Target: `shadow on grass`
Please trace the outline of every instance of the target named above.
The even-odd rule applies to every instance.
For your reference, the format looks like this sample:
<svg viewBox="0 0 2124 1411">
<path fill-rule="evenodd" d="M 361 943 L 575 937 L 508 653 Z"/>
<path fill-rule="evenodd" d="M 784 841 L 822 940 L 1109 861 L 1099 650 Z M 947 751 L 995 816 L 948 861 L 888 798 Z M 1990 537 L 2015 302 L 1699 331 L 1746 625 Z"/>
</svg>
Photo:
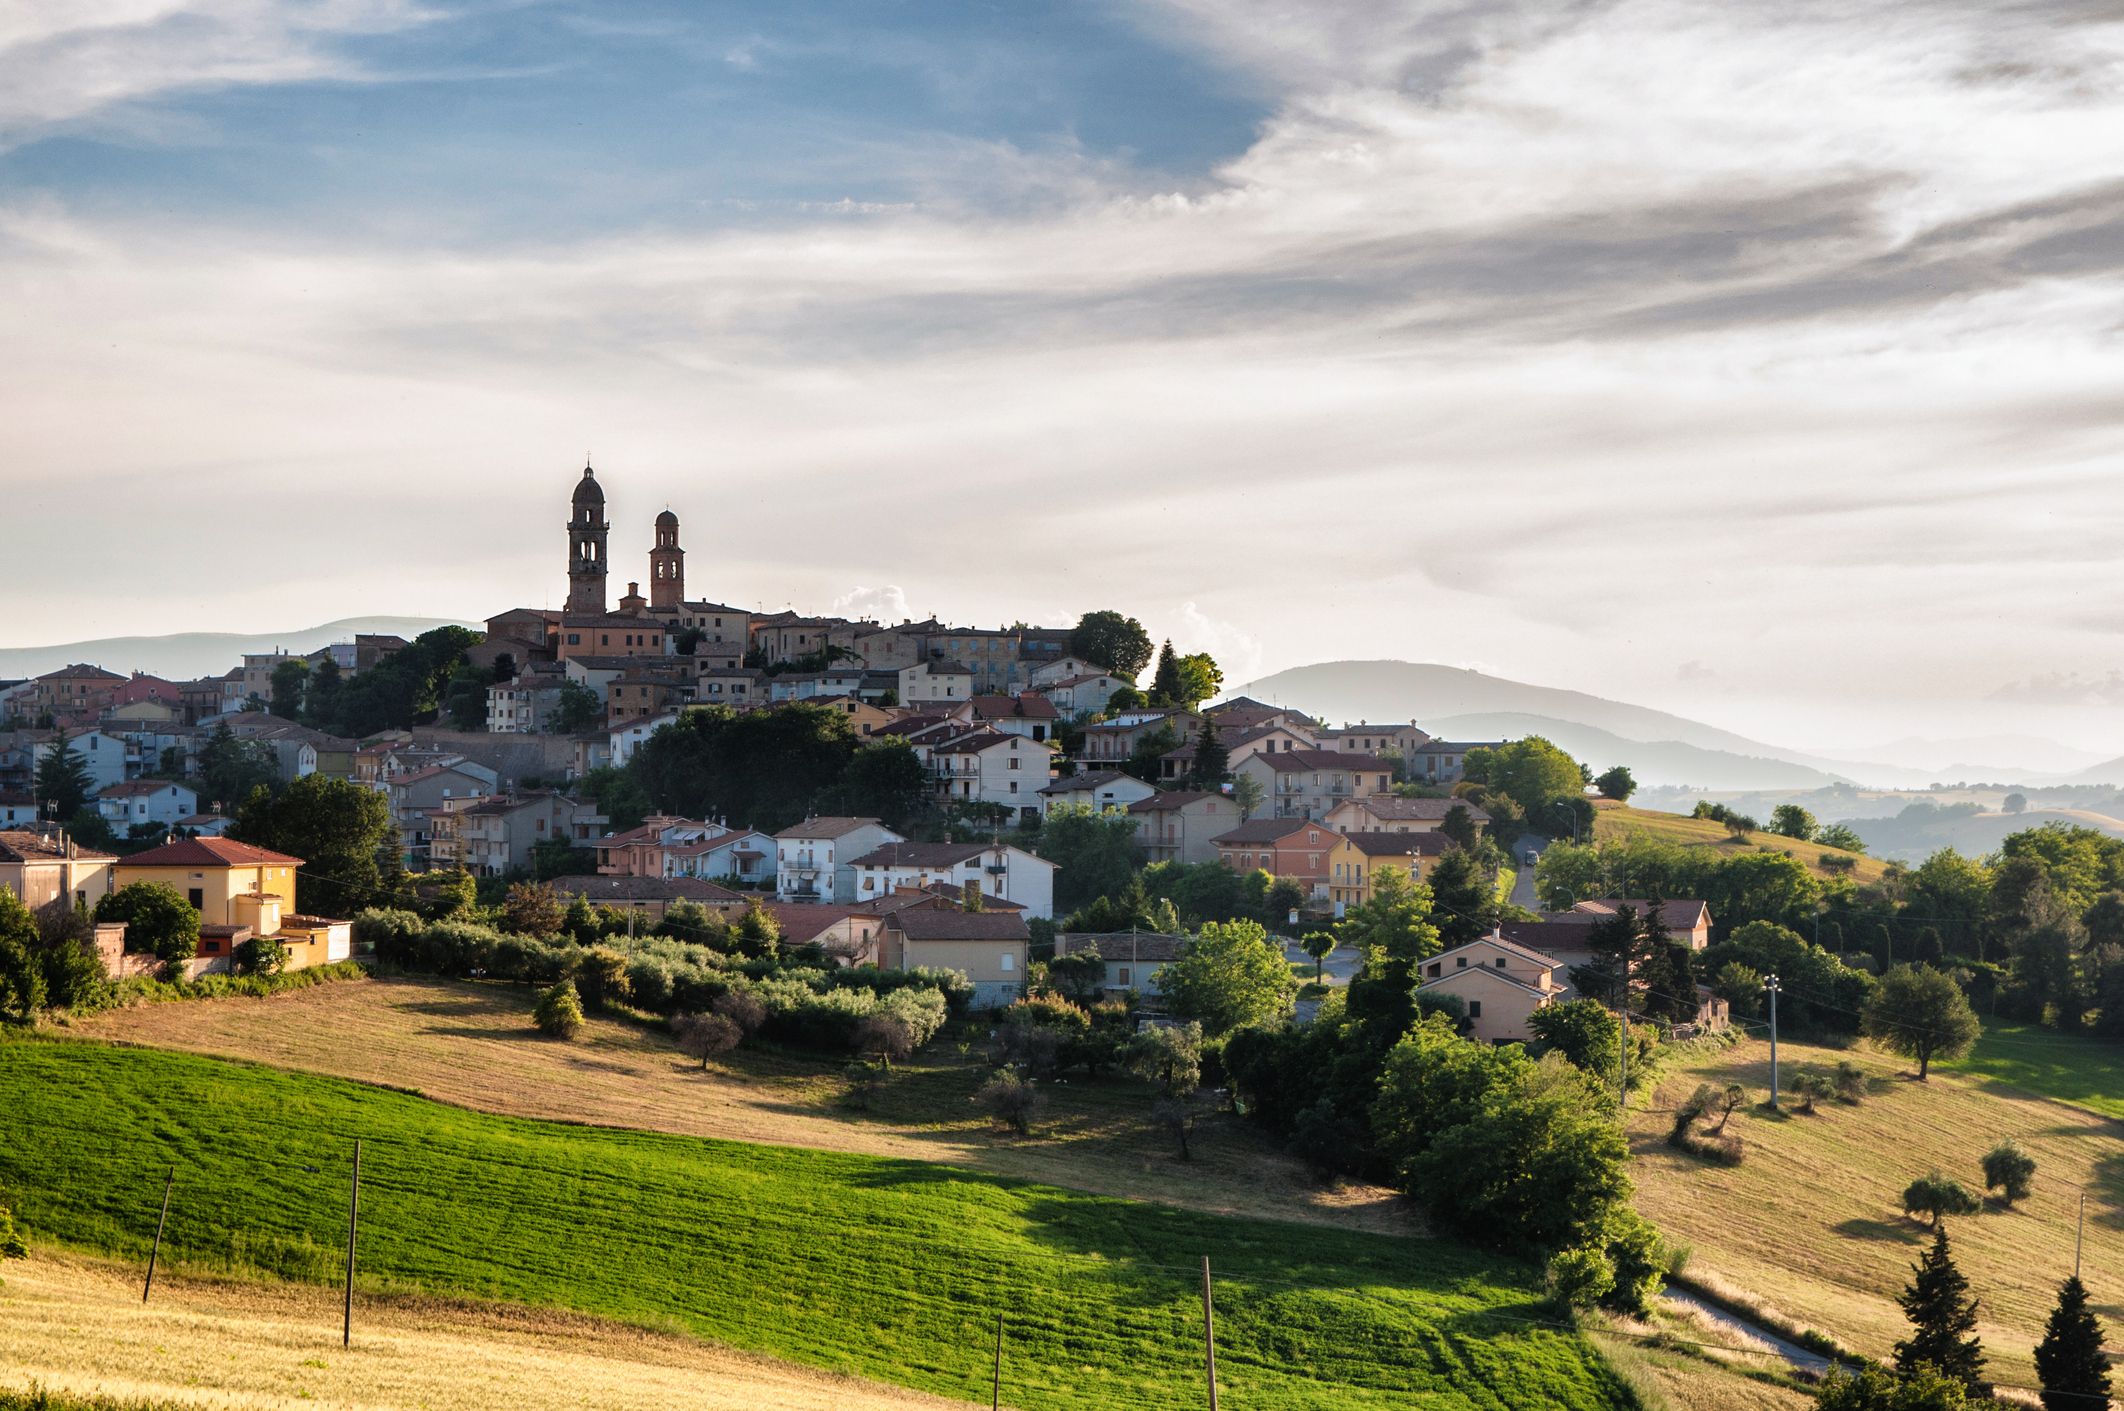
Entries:
<svg viewBox="0 0 2124 1411">
<path fill-rule="evenodd" d="M 1831 1227 L 1833 1232 L 1846 1238 L 1870 1240 L 1911 1245 L 1921 1243 L 1921 1237 L 1906 1222 L 1851 1218 Z"/>
</svg>

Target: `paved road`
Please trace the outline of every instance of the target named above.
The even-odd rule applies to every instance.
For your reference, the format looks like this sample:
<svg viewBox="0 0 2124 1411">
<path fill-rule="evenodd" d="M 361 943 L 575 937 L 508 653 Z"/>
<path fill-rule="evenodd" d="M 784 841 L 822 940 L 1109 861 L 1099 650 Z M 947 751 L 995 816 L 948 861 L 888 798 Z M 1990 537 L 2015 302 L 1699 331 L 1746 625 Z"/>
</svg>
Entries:
<svg viewBox="0 0 2124 1411">
<path fill-rule="evenodd" d="M 1353 947 L 1339 946 L 1325 958 L 1323 970 L 1329 984 L 1338 986 L 1347 985 L 1360 967 L 1361 959 Z M 1310 978 L 1315 964 L 1314 959 L 1294 942 L 1287 943 L 1287 957 L 1293 963 L 1304 967 L 1303 973 Z M 1319 1001 L 1315 999 L 1301 999 L 1296 1002 L 1293 1019 L 1299 1024 L 1310 1022 L 1317 1010 Z"/>
<path fill-rule="evenodd" d="M 1792 1343 L 1759 1324 L 1724 1307 L 1710 1302 L 1690 1291 L 1669 1285 L 1662 1293 L 1663 1299 L 1677 1305 L 1695 1310 L 1719 1327 L 1732 1330 L 1765 1344 L 1798 1370 L 1816 1376 L 1826 1373 L 1831 1364 L 1827 1357 Z"/>
<path fill-rule="evenodd" d="M 1524 862 L 1529 850 L 1538 851 L 1548 845 L 1549 840 L 1538 835 L 1528 834 L 1520 837 L 1512 844 L 1512 859 L 1519 872 L 1510 897 L 1511 904 L 1533 911 L 1540 909 L 1534 885 L 1534 868 Z"/>
</svg>

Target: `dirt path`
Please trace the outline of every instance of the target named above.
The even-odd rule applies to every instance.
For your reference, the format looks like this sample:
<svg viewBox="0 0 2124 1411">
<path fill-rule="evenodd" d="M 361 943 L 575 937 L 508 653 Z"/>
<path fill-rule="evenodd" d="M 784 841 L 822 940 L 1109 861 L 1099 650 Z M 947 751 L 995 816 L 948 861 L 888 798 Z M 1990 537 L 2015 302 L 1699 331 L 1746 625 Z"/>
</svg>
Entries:
<svg viewBox="0 0 2124 1411">
<path fill-rule="evenodd" d="M 838 1102 L 843 1086 L 835 1066 L 809 1057 L 743 1053 L 707 1072 L 679 1054 L 663 1032 L 595 1017 L 574 1044 L 543 1039 L 529 1026 L 530 993 L 519 987 L 399 978 L 337 983 L 276 996 L 142 1005 L 77 1022 L 72 1031 L 88 1036 L 234 1058 L 405 1088 L 440 1101 L 494 1113 L 941 1162 L 1105 1194 L 1149 1199 L 1227 1214 L 1322 1223 L 1400 1234 L 1420 1232 L 1391 1192 L 1369 1187 L 1326 1189 L 1239 1118 L 1213 1118 L 1191 1161 L 1183 1164 L 1147 1121 L 1150 1098 L 1133 1084 L 1050 1083 L 1050 1109 L 1034 1141 L 999 1138 L 968 1101 L 986 1070 L 941 1043 L 896 1074 L 868 1113 L 850 1112 Z"/>
<path fill-rule="evenodd" d="M 434 1411 L 668 1411 L 675 1405 L 707 1411 L 906 1411 L 962 1407 L 965 1403 L 836 1376 L 657 1333 L 571 1315 L 411 1298 L 364 1296 L 357 1301 L 354 1346 L 342 1349 L 338 1296 L 325 1288 L 196 1282 L 158 1274 L 153 1303 L 142 1307 L 136 1270 L 41 1252 L 25 1263 L 9 1264 L 0 1292 L 0 1388 L 24 1389 L 34 1382 L 52 1390 L 211 1407 L 422 1407 Z"/>
</svg>

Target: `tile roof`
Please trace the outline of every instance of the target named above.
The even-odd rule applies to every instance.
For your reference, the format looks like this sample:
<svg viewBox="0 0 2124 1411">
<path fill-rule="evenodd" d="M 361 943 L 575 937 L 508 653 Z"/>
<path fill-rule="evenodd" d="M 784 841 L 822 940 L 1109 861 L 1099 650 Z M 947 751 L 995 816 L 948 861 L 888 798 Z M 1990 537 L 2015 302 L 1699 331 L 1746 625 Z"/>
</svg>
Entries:
<svg viewBox="0 0 2124 1411">
<path fill-rule="evenodd" d="M 1349 802 L 1355 807 L 1362 809 L 1381 821 L 1442 821 L 1453 807 L 1465 808 L 1474 824 L 1490 822 L 1490 816 L 1477 806 L 1458 799 L 1448 798 L 1407 798 L 1394 795 L 1376 794 Z"/>
<path fill-rule="evenodd" d="M 795 944 L 803 944 L 814 940 L 831 928 L 855 916 L 874 923 L 878 918 L 855 907 L 829 904 L 780 902 L 776 900 L 765 900 L 760 904 L 782 930 L 785 940 Z"/>
<path fill-rule="evenodd" d="M 1150 813 L 1181 810 L 1191 804 L 1205 800 L 1225 798 L 1220 792 L 1193 790 L 1164 791 L 1130 804 L 1127 811 L 1131 813 Z"/>
<path fill-rule="evenodd" d="M 1420 832 L 1400 833 L 1367 831 L 1349 833 L 1343 836 L 1350 845 L 1370 857 L 1441 856 L 1455 846 L 1452 840 L 1437 832 Z"/>
<path fill-rule="evenodd" d="M 1499 934 L 1494 933 L 1456 947 L 1441 952 L 1425 960 L 1425 964 L 1433 963 L 1442 958 L 1481 945 L 1487 945 L 1552 970 L 1560 964 L 1548 953 L 1517 943 Z"/>
<path fill-rule="evenodd" d="M 1059 794 L 1081 792 L 1091 792 L 1110 783 L 1124 779 L 1141 784 L 1134 776 L 1115 770 L 1099 770 L 1079 773 L 1055 780 L 1037 792 L 1045 794 Z"/>
<path fill-rule="evenodd" d="M 30 830 L 0 830 L 0 862 L 16 863 L 57 861 L 66 859 L 67 853 L 57 832 L 47 833 Z M 72 854 L 75 859 L 111 860 L 112 854 L 82 847 L 76 844 Z"/>
<path fill-rule="evenodd" d="M 167 780 L 143 779 L 116 783 L 107 786 L 98 794 L 98 798 L 147 796 L 172 788 L 180 788 L 192 793 L 190 786 Z"/>
<path fill-rule="evenodd" d="M 1556 989 L 1545 990 L 1527 983 L 1496 967 L 1471 966 L 1465 969 L 1456 969 L 1423 981 L 1418 985 L 1419 990 L 1449 984 L 1463 977 L 1478 975 L 1539 995 L 1550 997 L 1560 997 Z"/>
<path fill-rule="evenodd" d="M 1692 930 L 1701 925 L 1708 925 L 1710 920 L 1707 903 L 1698 899 L 1668 899 L 1660 903 L 1660 914 L 1667 927 L 1674 930 Z M 1653 905 L 1649 899 L 1637 898 L 1591 899 L 1576 903 L 1571 909 L 1575 912 L 1604 916 L 1613 915 L 1622 907 L 1629 906 L 1642 916 Z"/>
<path fill-rule="evenodd" d="M 1057 935 L 1055 945 L 1056 955 L 1075 954 L 1087 949 L 1096 949 L 1102 959 L 1110 963 L 1167 962 L 1180 959 L 1190 942 L 1190 937 L 1153 932 L 1124 932 L 1090 933 L 1065 932 Z"/>
<path fill-rule="evenodd" d="M 1258 760 L 1266 763 L 1273 771 L 1278 773 L 1329 770 L 1376 772 L 1386 771 L 1388 767 L 1372 756 L 1317 749 L 1295 749 L 1297 750 L 1266 752 L 1249 756 L 1241 765 Z"/>
<path fill-rule="evenodd" d="M 952 909 L 931 909 L 918 907 L 895 912 L 887 921 L 888 926 L 899 931 L 912 941 L 948 940 L 1026 941 L 1030 934 L 1023 915 L 1015 912 L 991 911 L 974 912 Z"/>
<path fill-rule="evenodd" d="M 202 869 L 247 866 L 301 867 L 304 860 L 230 839 L 201 837 L 179 840 L 119 859 L 121 865 L 128 867 L 176 867 Z"/>
<path fill-rule="evenodd" d="M 1341 836 L 1319 821 L 1300 818 L 1247 820 L 1237 827 L 1212 839 L 1214 845 L 1238 845 L 1274 842 L 1310 828 L 1319 830 L 1326 840 L 1337 840 Z"/>
<path fill-rule="evenodd" d="M 976 694 L 969 701 L 977 716 L 992 719 L 1002 718 L 1055 719 L 1059 717 L 1059 710 L 1043 696 L 1033 695 L 1013 697 L 997 694 Z"/>
<path fill-rule="evenodd" d="M 850 865 L 858 867 L 952 867 L 978 858 L 990 850 L 989 845 L 977 843 L 951 843 L 899 842 L 884 844 L 871 852 L 855 859 Z"/>
<path fill-rule="evenodd" d="M 1587 935 L 1600 918 L 1587 914 L 1564 914 L 1548 913 L 1537 921 L 1505 920 L 1498 922 L 1498 934 L 1523 946 L 1543 951 L 1585 949 Z"/>
<path fill-rule="evenodd" d="M 840 838 L 865 826 L 879 825 L 882 821 L 874 817 L 825 816 L 810 818 L 774 835 L 779 839 L 787 840 Z"/>
</svg>

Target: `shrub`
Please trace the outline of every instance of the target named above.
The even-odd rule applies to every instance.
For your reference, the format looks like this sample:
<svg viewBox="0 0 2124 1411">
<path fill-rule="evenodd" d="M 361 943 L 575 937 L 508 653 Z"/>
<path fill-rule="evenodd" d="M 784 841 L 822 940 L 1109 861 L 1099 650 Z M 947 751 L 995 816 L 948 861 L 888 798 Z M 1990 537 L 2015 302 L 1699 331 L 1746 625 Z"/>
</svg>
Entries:
<svg viewBox="0 0 2124 1411">
<path fill-rule="evenodd" d="M 1973 1214 L 1980 1209 L 1980 1202 L 1968 1189 L 1935 1170 L 1907 1185 L 1902 1196 L 1905 1214 L 1927 1214 L 1935 1229 L 1945 1215 Z"/>
<path fill-rule="evenodd" d="M 1787 1085 L 1789 1090 L 1800 1098 L 1799 1112 L 1813 1114 L 1817 1100 L 1831 1098 L 1835 1092 L 1835 1086 L 1830 1079 L 1819 1074 L 1800 1072 L 1793 1075 Z"/>
<path fill-rule="evenodd" d="M 562 980 L 542 993 L 534 1013 L 536 1027 L 551 1038 L 572 1039 L 583 1027 L 585 1018 L 575 986 L 571 981 Z"/>
<path fill-rule="evenodd" d="M 501 923 L 507 930 L 520 934 L 543 937 L 557 935 L 562 931 L 567 913 L 553 885 L 546 882 L 520 882 L 509 886 L 502 908 Z"/>
<path fill-rule="evenodd" d="M 859 1053 L 878 1062 L 888 1069 L 896 1062 L 904 1062 L 911 1054 L 915 1046 L 908 1025 L 882 1012 L 874 1012 L 858 1020 L 853 1033 L 854 1045 Z"/>
<path fill-rule="evenodd" d="M 418 956 L 420 938 L 428 923 L 410 910 L 371 908 L 358 912 L 351 923 L 351 936 L 356 947 L 369 949 L 378 960 L 394 966 L 413 967 Z"/>
<path fill-rule="evenodd" d="M 1549 1295 L 1560 1306 L 1573 1309 L 1590 1309 L 1606 1297 L 1614 1287 L 1615 1276 L 1612 1264 L 1602 1248 L 1582 1247 L 1559 1251 L 1548 1260 L 1546 1278 Z"/>
<path fill-rule="evenodd" d="M 700 1058 L 704 1072 L 711 1059 L 736 1048 L 745 1036 L 736 1023 L 721 1014 L 682 1014 L 671 1023 L 678 1047 L 688 1056 Z"/>
<path fill-rule="evenodd" d="M 1837 1099 L 1847 1104 L 1855 1105 L 1861 1103 L 1867 1091 L 1867 1081 L 1863 1070 L 1849 1060 L 1842 1060 L 1838 1064 L 1832 1079 Z"/>
<path fill-rule="evenodd" d="M 446 920 L 430 923 L 417 943 L 415 967 L 450 976 L 464 976 L 489 968 L 502 936 L 492 927 L 462 921 Z"/>
<path fill-rule="evenodd" d="M 758 1032 L 766 1020 L 766 1010 L 757 998 L 748 992 L 732 989 L 717 997 L 713 1002 L 713 1012 L 731 1022 L 747 1038 Z"/>
<path fill-rule="evenodd" d="M 272 976 L 283 972 L 289 955 L 286 945 L 274 937 L 254 937 L 244 941 L 237 946 L 232 957 L 237 973 L 247 975 Z"/>
<path fill-rule="evenodd" d="M 575 978 L 585 1000 L 593 1006 L 601 1008 L 628 1000 L 630 992 L 626 957 L 616 949 L 604 946 L 595 946 L 582 951 L 576 959 Z"/>
<path fill-rule="evenodd" d="M 126 923 L 125 947 L 130 952 L 149 953 L 166 962 L 182 962 L 196 955 L 199 940 L 200 914 L 173 888 L 161 883 L 135 882 L 101 897 L 94 912 L 96 921 Z"/>
<path fill-rule="evenodd" d="M 1022 1136 L 1028 1135 L 1045 1104 L 1045 1095 L 1039 1092 L 1034 1081 L 1010 1069 L 1003 1069 L 991 1077 L 974 1095 L 973 1100 L 999 1125 Z"/>
<path fill-rule="evenodd" d="M 843 1071 L 847 1084 L 842 1097 L 843 1105 L 866 1112 L 871 1109 L 877 1097 L 883 1090 L 886 1074 L 885 1066 L 875 1061 L 858 1059 L 847 1064 Z"/>
<path fill-rule="evenodd" d="M 1184 1027 L 1160 1025 L 1145 1029 L 1129 1046 L 1129 1065 L 1137 1075 L 1160 1085 L 1161 1093 L 1168 1098 L 1183 1097 L 1195 1091 L 1201 1080 L 1202 1050 L 1202 1030 L 1199 1024 L 1191 1022 Z"/>
<path fill-rule="evenodd" d="M 2000 1204 L 2009 1207 L 2030 1194 L 2032 1178 L 2036 1169 L 2035 1160 L 2010 1139 L 2002 1141 L 1983 1156 L 1981 1164 L 1987 1190 L 2000 1191 Z"/>
</svg>

